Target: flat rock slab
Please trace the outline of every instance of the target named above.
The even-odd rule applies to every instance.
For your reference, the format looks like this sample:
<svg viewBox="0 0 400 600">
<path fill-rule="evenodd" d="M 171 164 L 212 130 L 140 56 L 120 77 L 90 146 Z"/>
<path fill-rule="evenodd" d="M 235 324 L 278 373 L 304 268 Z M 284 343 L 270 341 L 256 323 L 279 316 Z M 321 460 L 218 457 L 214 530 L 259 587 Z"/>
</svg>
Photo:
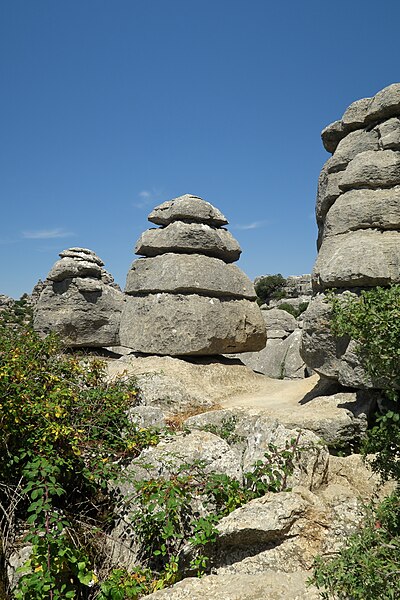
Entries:
<svg viewBox="0 0 400 600">
<path fill-rule="evenodd" d="M 368 287 L 400 282 L 400 233 L 396 231 L 382 231 L 370 229 L 354 231 L 346 234 L 327 237 L 322 244 L 313 271 L 313 279 L 318 289 L 332 288 Z"/>
<path fill-rule="evenodd" d="M 212 360 L 198 359 L 187 360 L 169 357 L 143 357 L 127 356 L 120 359 L 107 361 L 107 371 L 111 378 L 124 374 L 137 377 L 139 387 L 143 387 L 142 400 L 145 405 L 160 406 L 169 414 L 195 413 L 217 407 L 228 410 L 207 412 L 203 419 L 197 418 L 189 423 L 192 428 L 196 423 L 201 427 L 209 423 L 218 426 L 235 414 L 235 410 L 244 411 L 251 420 L 269 417 L 277 420 L 288 428 L 300 427 L 312 431 L 329 443 L 348 442 L 351 437 L 364 435 L 366 420 L 372 405 L 354 394 L 323 396 L 324 390 L 318 391 L 319 375 L 300 380 L 277 380 L 255 373 L 240 362 L 221 358 Z M 154 379 L 155 386 L 150 385 Z"/>
<path fill-rule="evenodd" d="M 241 249 L 238 243 L 229 231 L 222 229 L 215 229 L 206 224 L 200 223 L 187 223 L 180 221 L 175 221 L 163 228 L 154 228 L 146 230 L 141 236 L 138 241 L 135 248 L 135 253 L 141 255 L 149 257 L 155 256 L 169 252 L 182 253 L 191 253 L 204 254 L 218 258 L 228 263 L 234 262 L 238 260 L 241 253 Z"/>
<path fill-rule="evenodd" d="M 176 356 L 189 355 L 212 355 L 261 350 L 266 344 L 266 332 L 264 320 L 257 304 L 248 300 L 225 300 L 203 296 L 158 293 L 142 297 L 128 296 L 122 313 L 120 327 L 120 344 L 130 348 L 134 351 L 149 354 Z"/>
<path fill-rule="evenodd" d="M 200 579 L 194 578 L 188 578 L 170 588 L 156 592 L 144 598 L 150 600 L 275 600 L 318 600 L 319 594 L 315 587 L 310 588 L 306 586 L 306 580 L 312 574 L 308 572 L 283 573 L 271 570 L 251 575 L 244 574 L 234 575 L 209 575 Z"/>
<path fill-rule="evenodd" d="M 255 299 L 256 295 L 252 282 L 236 265 L 228 264 L 218 258 L 197 254 L 181 254 L 167 253 L 153 258 L 140 258 L 133 262 L 127 277 L 125 292 L 131 295 L 162 292 L 189 294 L 201 294 L 213 297 L 227 297 Z"/>
<path fill-rule="evenodd" d="M 199 222 L 206 223 L 213 226 L 220 226 L 228 224 L 228 222 L 224 215 L 216 208 L 206 201 L 197 196 L 187 194 L 168 201 L 167 201 L 156 207 L 152 211 L 148 216 L 148 220 L 153 223 L 160 225 L 167 225 L 172 222 L 178 220 L 190 222 Z"/>
</svg>

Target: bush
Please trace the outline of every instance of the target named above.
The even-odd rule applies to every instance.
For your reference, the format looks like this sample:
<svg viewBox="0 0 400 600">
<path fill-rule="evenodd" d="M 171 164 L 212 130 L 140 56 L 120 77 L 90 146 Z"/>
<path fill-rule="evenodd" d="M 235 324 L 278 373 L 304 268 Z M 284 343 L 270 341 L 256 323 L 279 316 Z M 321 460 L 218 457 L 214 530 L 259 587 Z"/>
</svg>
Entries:
<svg viewBox="0 0 400 600">
<path fill-rule="evenodd" d="M 281 299 L 285 297 L 285 293 L 282 288 L 285 286 L 286 280 L 281 274 L 276 274 L 274 275 L 268 275 L 260 278 L 255 285 L 255 290 L 260 304 L 264 304 L 271 299 Z"/>
<path fill-rule="evenodd" d="M 287 303 L 282 303 L 277 306 L 278 309 L 283 310 L 294 316 L 297 319 L 307 308 L 309 303 L 307 302 L 301 302 L 297 308 L 291 304 L 286 302 Z"/>
<path fill-rule="evenodd" d="M 378 288 L 361 292 L 360 296 L 344 295 L 340 297 L 331 294 L 332 318 L 331 329 L 336 336 L 348 336 L 357 342 L 356 350 L 368 375 L 383 386 L 387 400 L 381 404 L 381 412 L 376 415 L 376 423 L 367 434 L 362 450 L 364 454 L 375 453 L 371 466 L 383 479 L 394 478 L 398 484 L 400 480 L 400 414 L 398 400 L 398 391 L 400 384 L 400 285 L 394 285 L 387 288 Z M 349 538 L 343 550 L 332 560 L 320 557 L 316 559 L 314 575 L 311 580 L 320 590 L 323 599 L 394 600 L 400 596 L 400 498 L 398 490 L 378 507 L 369 510 L 365 524 L 361 530 Z"/>
</svg>

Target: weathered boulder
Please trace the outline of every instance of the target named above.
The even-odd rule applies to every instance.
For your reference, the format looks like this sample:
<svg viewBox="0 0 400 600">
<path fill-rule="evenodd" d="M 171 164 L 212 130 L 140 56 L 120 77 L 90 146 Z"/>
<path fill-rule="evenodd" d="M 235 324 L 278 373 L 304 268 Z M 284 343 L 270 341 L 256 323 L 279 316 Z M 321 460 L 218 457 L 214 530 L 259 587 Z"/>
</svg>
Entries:
<svg viewBox="0 0 400 600">
<path fill-rule="evenodd" d="M 149 219 L 163 227 L 144 231 L 136 246 L 136 252 L 145 256 L 134 261 L 128 274 L 126 288 L 127 299 L 121 319 L 120 332 L 121 345 L 140 353 L 172 356 L 187 355 L 211 355 L 259 350 L 265 346 L 266 338 L 265 325 L 259 308 L 255 301 L 256 295 L 252 283 L 236 266 L 229 264 L 239 258 L 241 251 L 238 243 L 227 230 L 220 227 L 227 222 L 225 217 L 214 207 L 200 198 L 190 195 L 186 195 L 157 206 L 150 214 Z"/>
<path fill-rule="evenodd" d="M 165 292 L 176 294 L 198 294 L 219 297 L 225 297 L 244 298 L 252 300 L 256 298 L 254 287 L 249 279 L 236 265 L 228 264 L 219 259 L 199 254 L 180 254 L 167 253 L 151 258 L 142 258 L 135 261 L 128 273 L 125 291 L 129 295 Z"/>
<path fill-rule="evenodd" d="M 357 154 L 345 170 L 338 184 L 339 188 L 344 191 L 351 189 L 364 188 L 386 188 L 398 185 L 400 184 L 400 153 L 392 150 L 382 150 L 378 152 L 369 150 Z"/>
<path fill-rule="evenodd" d="M 338 197 L 326 216 L 324 227 L 324 237 L 347 233 L 361 229 L 394 230 L 400 230 L 400 186 L 396 186 L 388 189 L 363 189 L 351 190 Z"/>
<path fill-rule="evenodd" d="M 357 353 L 355 344 L 347 339 L 335 340 L 330 331 L 330 308 L 319 293 L 332 289 L 343 291 L 348 290 L 358 295 L 362 289 L 400 282 L 400 106 L 400 84 L 392 84 L 371 98 L 363 99 L 352 104 L 340 120 L 327 127 L 322 134 L 324 145 L 333 155 L 323 166 L 319 180 L 316 208 L 316 214 L 319 231 L 317 246 L 319 251 L 312 274 L 313 289 L 316 294 L 305 314 L 302 343 L 300 353 L 307 365 L 321 375 L 351 387 L 380 387 L 384 382 L 372 381 L 365 373 Z"/>
<path fill-rule="evenodd" d="M 149 257 L 155 256 L 169 252 L 190 254 L 188 253 L 198 253 L 216 257 L 228 263 L 237 261 L 240 257 L 241 251 L 239 244 L 233 237 L 230 232 L 224 229 L 216 229 L 205 223 L 188 223 L 181 221 L 175 221 L 163 228 L 154 228 L 146 230 L 139 239 L 135 247 L 135 253 Z"/>
<path fill-rule="evenodd" d="M 42 335 L 46 335 L 51 332 L 56 332 L 67 347 L 104 347 L 119 344 L 119 324 L 124 300 L 124 296 L 115 285 L 112 278 L 102 267 L 103 263 L 91 250 L 80 248 L 71 248 L 60 253 L 61 259 L 55 263 L 48 276 L 36 304 L 34 312 L 34 329 Z"/>
<path fill-rule="evenodd" d="M 228 222 L 224 215 L 214 206 L 197 196 L 187 194 L 180 197 L 165 202 L 155 208 L 149 215 L 148 220 L 153 223 L 160 225 L 167 225 L 175 221 L 195 222 L 206 223 L 211 226 L 219 227 L 228 224 Z M 200 199 L 200 203 L 195 201 Z"/>
<path fill-rule="evenodd" d="M 381 231 L 373 229 L 365 229 L 328 237 L 322 243 L 313 271 L 313 282 L 316 290 L 322 290 L 328 288 L 350 288 L 363 286 L 368 287 L 400 282 L 400 231 Z"/>
<path fill-rule="evenodd" d="M 188 294 L 174 294 L 158 293 L 145 296 L 127 296 L 121 319 L 120 340 L 122 344 L 142 353 L 177 356 L 182 355 L 211 355 L 261 349 L 265 344 L 265 327 L 261 312 L 256 303 L 245 299 L 226 299 Z"/>
</svg>

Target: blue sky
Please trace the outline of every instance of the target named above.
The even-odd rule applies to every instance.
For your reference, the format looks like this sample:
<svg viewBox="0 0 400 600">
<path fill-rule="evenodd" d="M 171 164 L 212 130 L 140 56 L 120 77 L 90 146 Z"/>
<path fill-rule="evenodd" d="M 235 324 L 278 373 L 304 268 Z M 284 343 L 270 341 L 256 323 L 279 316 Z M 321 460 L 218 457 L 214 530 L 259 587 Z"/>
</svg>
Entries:
<svg viewBox="0 0 400 600">
<path fill-rule="evenodd" d="M 0 0 L 0 193 L 2 217 L 0 224 L 0 292 L 16 297 L 30 291 L 39 278 L 45 278 L 60 251 L 71 246 L 85 246 L 97 252 L 121 286 L 134 256 L 133 247 L 141 232 L 148 227 L 147 215 L 156 204 L 185 193 L 198 195 L 216 205 L 230 221 L 229 228 L 242 245 L 243 253 L 239 264 L 251 278 L 265 273 L 299 274 L 310 272 L 316 255 L 314 209 L 316 185 L 320 168 L 328 156 L 320 143 L 321 128 L 340 117 L 351 101 L 367 96 L 400 79 L 399 44 L 400 3 L 396 0 L 364 1 L 289 0 L 285 1 L 251 0 Z"/>
</svg>

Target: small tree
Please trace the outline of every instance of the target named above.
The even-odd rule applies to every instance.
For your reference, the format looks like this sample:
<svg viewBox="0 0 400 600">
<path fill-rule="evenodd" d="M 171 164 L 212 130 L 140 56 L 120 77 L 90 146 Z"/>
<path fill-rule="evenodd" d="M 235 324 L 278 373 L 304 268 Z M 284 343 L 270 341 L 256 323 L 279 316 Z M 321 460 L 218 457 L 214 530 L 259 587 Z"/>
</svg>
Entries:
<svg viewBox="0 0 400 600">
<path fill-rule="evenodd" d="M 264 276 L 260 278 L 255 285 L 255 290 L 259 300 L 260 300 L 260 303 L 264 303 L 271 299 L 280 299 L 285 297 L 285 293 L 283 289 L 286 283 L 286 279 L 279 273 L 277 274 Z"/>
</svg>

